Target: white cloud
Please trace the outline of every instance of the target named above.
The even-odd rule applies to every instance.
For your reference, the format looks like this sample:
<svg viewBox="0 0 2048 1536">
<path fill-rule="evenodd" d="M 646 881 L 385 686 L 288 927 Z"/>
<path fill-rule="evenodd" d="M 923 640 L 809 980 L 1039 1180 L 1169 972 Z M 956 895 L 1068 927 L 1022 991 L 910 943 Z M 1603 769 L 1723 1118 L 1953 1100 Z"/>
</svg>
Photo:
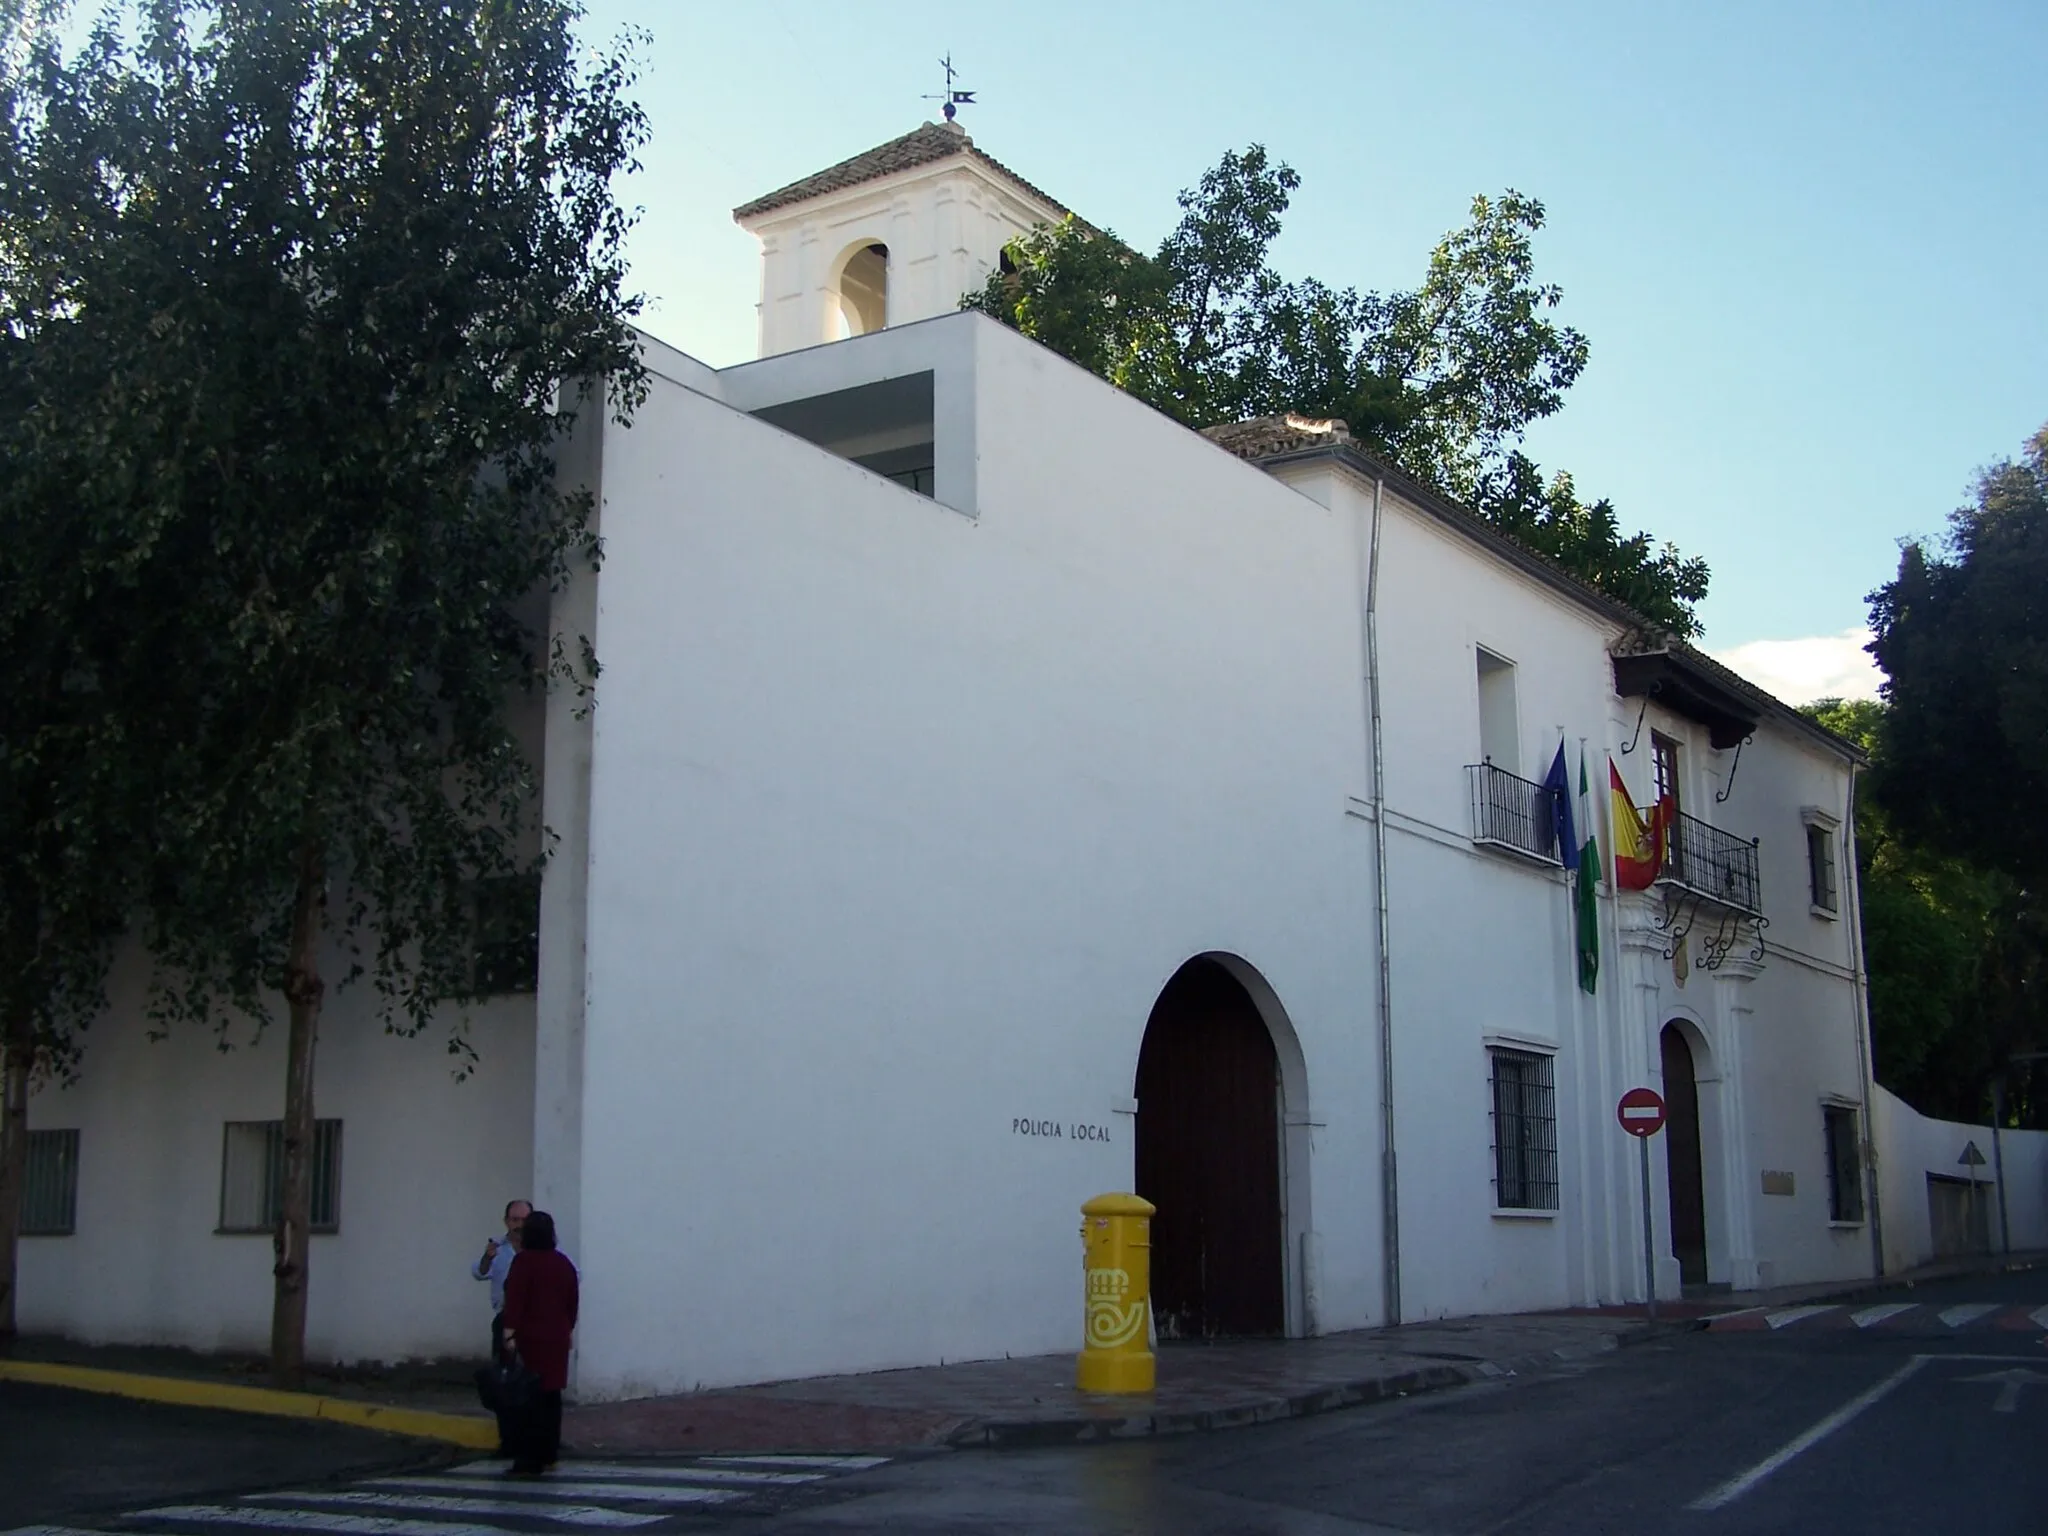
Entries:
<svg viewBox="0 0 2048 1536">
<path fill-rule="evenodd" d="M 1717 660 L 1789 704 L 1799 705 L 1826 697 L 1874 700 L 1883 675 L 1864 647 L 1871 641 L 1871 631 L 1859 627 L 1836 634 L 1783 640 L 1759 640 L 1709 652 Z"/>
</svg>

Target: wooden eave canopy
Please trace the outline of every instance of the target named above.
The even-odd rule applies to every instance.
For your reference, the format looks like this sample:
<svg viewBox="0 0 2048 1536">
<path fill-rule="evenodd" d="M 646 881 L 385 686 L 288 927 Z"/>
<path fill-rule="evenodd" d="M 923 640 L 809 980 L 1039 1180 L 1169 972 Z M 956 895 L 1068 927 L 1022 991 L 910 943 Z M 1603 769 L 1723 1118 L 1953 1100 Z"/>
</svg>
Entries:
<svg viewBox="0 0 2048 1536">
<path fill-rule="evenodd" d="M 1613 657 L 1616 692 L 1624 698 L 1653 697 L 1660 706 L 1708 727 L 1710 743 L 1717 751 L 1737 747 L 1757 726 L 1761 712 L 1707 669 L 1681 652 L 1661 650 Z"/>
</svg>

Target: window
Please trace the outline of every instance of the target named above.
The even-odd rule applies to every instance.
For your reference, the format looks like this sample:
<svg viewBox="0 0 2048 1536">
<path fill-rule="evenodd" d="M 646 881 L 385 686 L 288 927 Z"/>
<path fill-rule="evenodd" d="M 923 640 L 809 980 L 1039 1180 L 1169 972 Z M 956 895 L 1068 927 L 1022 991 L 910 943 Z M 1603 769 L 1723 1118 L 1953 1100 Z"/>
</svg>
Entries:
<svg viewBox="0 0 2048 1536">
<path fill-rule="evenodd" d="M 540 879 L 536 873 L 479 880 L 473 894 L 475 947 L 472 959 L 471 994 L 476 997 L 534 992 L 537 988 Z"/>
<path fill-rule="evenodd" d="M 74 1129 L 30 1131 L 28 1135 L 24 1191 L 19 1226 L 21 1236 L 63 1236 L 75 1233 L 80 1132 Z"/>
<path fill-rule="evenodd" d="M 1853 1107 L 1829 1104 L 1823 1107 L 1827 1161 L 1830 1220 L 1841 1222 L 1862 1222 L 1863 1205 L 1857 1111 Z"/>
<path fill-rule="evenodd" d="M 1558 1171 L 1553 1057 L 1532 1052 L 1494 1048 L 1488 1050 L 1491 1062 L 1496 1206 L 1502 1209 L 1554 1210 L 1558 1208 Z"/>
<path fill-rule="evenodd" d="M 1679 771 L 1679 743 L 1653 732 L 1652 743 L 1655 782 L 1653 803 L 1662 804 L 1668 799 L 1674 811 L 1680 808 Z"/>
<path fill-rule="evenodd" d="M 1802 820 L 1805 825 L 1811 907 L 1817 915 L 1832 916 L 1838 912 L 1839 902 L 1836 857 L 1836 837 L 1840 823 L 1832 814 L 1818 807 L 1802 807 Z"/>
<path fill-rule="evenodd" d="M 1519 767 L 1517 706 L 1514 664 L 1480 648 L 1477 652 L 1477 669 L 1480 735 L 1480 760 L 1512 773 Z"/>
<path fill-rule="evenodd" d="M 280 1220 L 284 1171 L 284 1138 L 281 1120 L 231 1123 L 225 1124 L 219 1226 L 220 1233 L 270 1233 Z M 337 1232 L 343 1123 L 339 1120 L 316 1121 L 312 1172 L 311 1231 Z"/>
</svg>

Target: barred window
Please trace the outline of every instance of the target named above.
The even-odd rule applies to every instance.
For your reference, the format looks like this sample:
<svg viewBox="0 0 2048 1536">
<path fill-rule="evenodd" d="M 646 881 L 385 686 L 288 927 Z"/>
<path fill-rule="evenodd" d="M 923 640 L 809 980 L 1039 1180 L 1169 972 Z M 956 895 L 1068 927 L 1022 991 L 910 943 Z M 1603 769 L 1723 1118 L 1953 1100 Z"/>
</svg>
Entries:
<svg viewBox="0 0 2048 1536">
<path fill-rule="evenodd" d="M 1834 914 L 1838 903 L 1833 829 L 1810 822 L 1806 828 L 1811 906 Z"/>
<path fill-rule="evenodd" d="M 1864 1220 L 1857 1110 L 1846 1106 L 1826 1105 L 1823 1109 L 1827 1159 L 1830 1220 L 1842 1222 L 1859 1222 Z"/>
<path fill-rule="evenodd" d="M 281 1219 L 284 1175 L 284 1137 L 282 1120 L 230 1123 L 225 1124 L 219 1224 L 220 1233 L 270 1233 Z M 343 1124 L 341 1120 L 316 1121 L 313 1155 L 310 1227 L 313 1232 L 337 1232 Z"/>
<path fill-rule="evenodd" d="M 80 1132 L 75 1129 L 35 1130 L 28 1133 L 24 1191 L 19 1226 L 21 1236 L 66 1236 L 75 1233 Z"/>
<path fill-rule="evenodd" d="M 1559 1192 L 1553 1057 L 1548 1055 L 1493 1047 L 1489 1052 L 1491 1064 L 1496 1207 L 1504 1209 L 1556 1210 Z"/>
</svg>

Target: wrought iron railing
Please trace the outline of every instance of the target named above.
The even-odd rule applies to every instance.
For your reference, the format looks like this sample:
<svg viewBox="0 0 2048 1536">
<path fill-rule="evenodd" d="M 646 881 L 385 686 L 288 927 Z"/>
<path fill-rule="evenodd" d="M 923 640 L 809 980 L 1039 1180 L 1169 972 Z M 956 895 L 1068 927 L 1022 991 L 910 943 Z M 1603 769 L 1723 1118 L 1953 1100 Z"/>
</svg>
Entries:
<svg viewBox="0 0 2048 1536">
<path fill-rule="evenodd" d="M 1758 845 L 1684 813 L 1677 813 L 1666 831 L 1664 860 L 1658 880 L 1673 883 L 1743 912 L 1761 914 Z"/>
<path fill-rule="evenodd" d="M 1488 763 L 1468 765 L 1475 841 L 1507 847 L 1535 858 L 1562 863 L 1554 829 L 1552 791 Z"/>
</svg>

